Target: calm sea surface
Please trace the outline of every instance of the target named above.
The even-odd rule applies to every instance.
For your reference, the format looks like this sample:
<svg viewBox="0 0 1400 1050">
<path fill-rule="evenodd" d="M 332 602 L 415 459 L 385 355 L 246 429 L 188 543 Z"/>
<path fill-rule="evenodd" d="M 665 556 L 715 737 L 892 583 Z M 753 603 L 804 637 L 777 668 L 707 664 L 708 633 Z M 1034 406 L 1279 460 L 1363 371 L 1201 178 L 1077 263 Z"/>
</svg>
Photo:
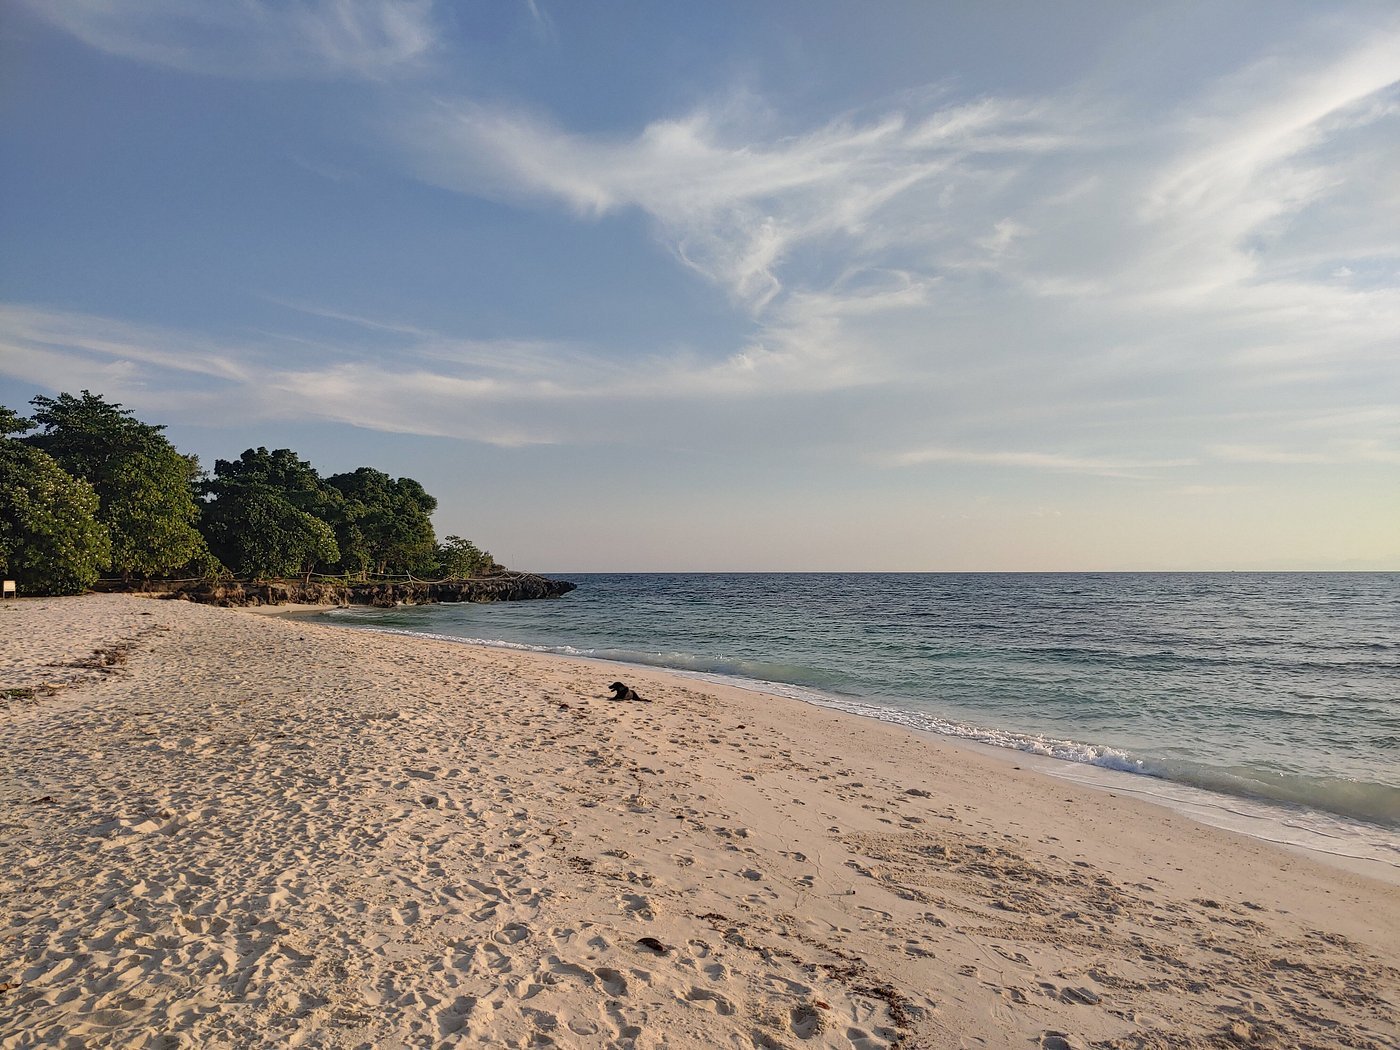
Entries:
<svg viewBox="0 0 1400 1050">
<path fill-rule="evenodd" d="M 340 624 L 427 634 L 651 665 L 733 680 L 926 730 L 1203 789 L 1213 795 L 1276 804 L 1285 815 L 1327 814 L 1368 825 L 1400 844 L 1400 773 L 1400 573 L 1225 574 L 575 574 L 578 590 L 555 601 L 340 611 L 330 615 Z"/>
</svg>

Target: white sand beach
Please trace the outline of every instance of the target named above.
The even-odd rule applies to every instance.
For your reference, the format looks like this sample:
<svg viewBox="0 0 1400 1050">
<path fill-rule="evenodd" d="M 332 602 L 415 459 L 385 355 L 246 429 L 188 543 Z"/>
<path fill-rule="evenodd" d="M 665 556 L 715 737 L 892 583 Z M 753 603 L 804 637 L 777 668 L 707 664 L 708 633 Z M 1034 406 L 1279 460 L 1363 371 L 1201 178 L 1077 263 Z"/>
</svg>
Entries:
<svg viewBox="0 0 1400 1050">
<path fill-rule="evenodd" d="M 871 720 L 643 669 L 330 627 L 284 618 L 123 595 L 0 603 L 0 689 L 6 690 L 0 793 L 0 1047 L 1020 1047 L 1394 1047 L 1400 1044 L 1400 886 L 1197 823 L 1158 806 L 1069 783 Z M 654 701 L 629 705 L 604 699 L 615 677 Z"/>
</svg>

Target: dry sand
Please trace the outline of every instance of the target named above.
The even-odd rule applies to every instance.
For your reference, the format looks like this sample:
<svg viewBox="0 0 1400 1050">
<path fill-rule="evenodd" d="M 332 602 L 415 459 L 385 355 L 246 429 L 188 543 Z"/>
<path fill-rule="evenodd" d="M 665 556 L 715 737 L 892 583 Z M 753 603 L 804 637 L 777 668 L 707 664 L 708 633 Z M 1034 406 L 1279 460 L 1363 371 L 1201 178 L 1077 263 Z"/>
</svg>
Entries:
<svg viewBox="0 0 1400 1050">
<path fill-rule="evenodd" d="M 1020 1047 L 1396 1047 L 1400 889 L 1135 802 L 1075 786 L 876 722 L 635 668 L 367 633 L 167 601 L 98 596 L 0 604 L 0 688 L 37 690 L 7 699 L 0 787 L 0 1046 Z M 623 705 L 602 698 L 619 676 L 655 702 Z"/>
</svg>

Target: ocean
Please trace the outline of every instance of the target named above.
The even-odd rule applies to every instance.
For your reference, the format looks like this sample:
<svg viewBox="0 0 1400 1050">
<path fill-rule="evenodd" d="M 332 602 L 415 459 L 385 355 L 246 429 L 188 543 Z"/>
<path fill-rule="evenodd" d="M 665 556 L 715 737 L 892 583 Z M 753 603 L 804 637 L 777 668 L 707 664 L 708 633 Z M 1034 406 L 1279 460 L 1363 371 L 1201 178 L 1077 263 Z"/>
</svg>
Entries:
<svg viewBox="0 0 1400 1050">
<path fill-rule="evenodd" d="M 987 746 L 1023 751 L 1047 772 L 1146 795 L 1210 822 L 1270 839 L 1400 867 L 1400 573 L 1020 574 L 560 574 L 579 589 L 559 600 L 339 610 L 327 616 L 339 624 L 649 665 L 775 693 Z"/>
</svg>

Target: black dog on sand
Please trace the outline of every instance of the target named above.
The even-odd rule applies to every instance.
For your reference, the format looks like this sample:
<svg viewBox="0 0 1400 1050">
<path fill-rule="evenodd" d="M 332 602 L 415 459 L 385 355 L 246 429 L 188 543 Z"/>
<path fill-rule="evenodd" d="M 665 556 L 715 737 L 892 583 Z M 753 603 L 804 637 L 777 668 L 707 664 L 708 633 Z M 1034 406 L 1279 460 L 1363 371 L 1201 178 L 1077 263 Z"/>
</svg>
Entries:
<svg viewBox="0 0 1400 1050">
<path fill-rule="evenodd" d="M 611 684 L 610 688 L 614 694 L 611 699 L 619 701 L 652 702 L 640 695 L 634 690 L 620 681 Z"/>
</svg>

